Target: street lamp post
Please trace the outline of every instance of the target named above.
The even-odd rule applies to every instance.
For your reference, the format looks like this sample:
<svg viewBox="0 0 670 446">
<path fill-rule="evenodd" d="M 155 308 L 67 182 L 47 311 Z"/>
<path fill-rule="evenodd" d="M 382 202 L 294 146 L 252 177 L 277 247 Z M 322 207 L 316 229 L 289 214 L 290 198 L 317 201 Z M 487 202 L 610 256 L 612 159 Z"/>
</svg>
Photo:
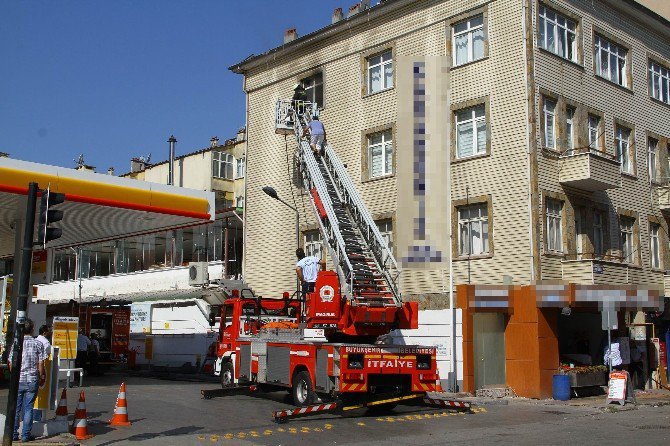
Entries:
<svg viewBox="0 0 670 446">
<path fill-rule="evenodd" d="M 264 186 L 262 189 L 264 193 L 274 199 L 279 201 L 288 207 L 295 212 L 295 224 L 296 244 L 296 248 L 300 248 L 300 241 L 299 218 L 299 213 L 297 209 L 279 197 L 276 190 L 270 186 Z M 298 291 L 300 287 L 299 279 L 296 280 Z"/>
</svg>

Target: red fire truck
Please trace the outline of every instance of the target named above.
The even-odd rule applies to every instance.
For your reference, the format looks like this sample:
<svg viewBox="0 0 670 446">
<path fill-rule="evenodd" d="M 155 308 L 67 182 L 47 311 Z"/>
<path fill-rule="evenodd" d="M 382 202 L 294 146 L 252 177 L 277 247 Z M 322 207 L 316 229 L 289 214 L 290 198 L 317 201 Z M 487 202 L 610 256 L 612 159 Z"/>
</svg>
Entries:
<svg viewBox="0 0 670 446">
<path fill-rule="evenodd" d="M 205 398 L 247 390 L 284 388 L 290 390 L 297 409 L 274 413 L 277 420 L 304 415 L 318 411 L 335 410 L 348 403 L 360 406 L 388 408 L 405 399 L 426 397 L 426 392 L 441 391 L 436 359 L 436 348 L 431 346 L 394 345 L 386 335 L 393 329 L 416 329 L 418 325 L 418 303 L 403 302 L 397 284 L 399 271 L 392 253 L 348 176 L 345 167 L 329 145 L 318 155 L 314 155 L 308 141 L 302 138 L 302 129 L 308 125 L 317 104 L 305 102 L 278 101 L 276 113 L 276 132 L 287 134 L 293 133 L 298 141 L 297 162 L 305 190 L 310 191 L 311 203 L 334 270 L 319 272 L 314 291 L 303 296 L 297 291 L 291 296 L 287 293 L 280 299 L 256 297 L 251 290 L 230 290 L 222 306 L 215 372 L 220 375 L 223 389 L 203 392 Z M 468 403 L 424 398 L 424 402 L 445 407 L 468 408 Z"/>
</svg>

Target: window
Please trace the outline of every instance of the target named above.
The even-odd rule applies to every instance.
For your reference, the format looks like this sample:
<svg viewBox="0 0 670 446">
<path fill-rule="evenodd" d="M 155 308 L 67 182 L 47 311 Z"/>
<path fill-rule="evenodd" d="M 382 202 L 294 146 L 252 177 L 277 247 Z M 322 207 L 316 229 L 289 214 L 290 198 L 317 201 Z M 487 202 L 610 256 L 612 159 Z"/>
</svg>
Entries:
<svg viewBox="0 0 670 446">
<path fill-rule="evenodd" d="M 541 5 L 539 7 L 539 32 L 538 45 L 543 48 L 565 59 L 577 62 L 576 22 L 551 9 Z"/>
<path fill-rule="evenodd" d="M 319 108 L 323 108 L 323 101 L 324 97 L 323 92 L 323 74 L 320 72 L 301 80 L 302 85 L 305 89 L 307 97 L 307 101 L 311 102 L 315 102 Z"/>
<path fill-rule="evenodd" d="M 245 175 L 246 161 L 244 157 L 242 157 L 236 159 L 236 169 L 235 178 L 244 178 Z"/>
<path fill-rule="evenodd" d="M 574 146 L 575 134 L 574 117 L 577 110 L 573 107 L 569 106 L 566 109 L 566 149 L 568 153 L 572 153 Z"/>
<path fill-rule="evenodd" d="M 595 115 L 589 114 L 588 117 L 588 138 L 589 148 L 599 150 L 600 148 L 599 139 L 600 141 L 600 130 L 601 118 Z"/>
<path fill-rule="evenodd" d="M 556 135 L 555 115 L 556 101 L 552 99 L 544 97 L 543 113 L 544 133 L 544 143 L 546 148 L 555 149 L 556 147 L 556 141 L 555 133 Z"/>
<path fill-rule="evenodd" d="M 456 135 L 457 157 L 463 158 L 480 154 L 486 153 L 487 141 L 487 127 L 485 109 L 485 105 L 483 104 L 477 106 L 460 110 L 456 112 Z"/>
<path fill-rule="evenodd" d="M 393 66 L 392 51 L 390 50 L 383 53 L 367 58 L 368 94 L 374 93 L 383 90 L 388 89 L 393 87 Z"/>
<path fill-rule="evenodd" d="M 459 255 L 464 256 L 489 254 L 488 205 L 485 203 L 469 206 L 461 207 L 458 209 L 459 227 Z"/>
<path fill-rule="evenodd" d="M 213 162 L 212 173 L 213 177 L 225 179 L 233 179 L 233 165 L 234 159 L 232 155 L 224 152 L 216 151 L 212 151 L 212 158 Z"/>
<path fill-rule="evenodd" d="M 659 231 L 660 225 L 651 222 L 650 227 L 650 257 L 651 267 L 655 269 L 661 269 L 660 242 Z"/>
<path fill-rule="evenodd" d="M 621 86 L 628 87 L 627 66 L 627 56 L 628 50 L 615 44 L 612 42 L 596 34 L 595 39 L 595 62 L 596 74 Z"/>
<path fill-rule="evenodd" d="M 562 220 L 562 213 L 563 203 L 558 200 L 547 198 L 546 201 L 546 214 L 547 234 L 546 238 L 547 242 L 547 250 L 555 252 L 563 252 L 562 233 L 562 228 L 561 224 Z"/>
<path fill-rule="evenodd" d="M 377 226 L 389 249 L 392 253 L 393 247 L 393 228 L 392 219 L 383 220 L 376 222 Z M 385 263 L 388 257 L 385 253 L 382 262 Z"/>
<path fill-rule="evenodd" d="M 239 208 L 244 208 L 245 200 L 244 196 L 238 196 L 236 200 L 236 207 Z"/>
<path fill-rule="evenodd" d="M 656 62 L 649 60 L 649 93 L 651 97 L 670 105 L 670 70 Z"/>
<path fill-rule="evenodd" d="M 648 138 L 648 158 L 649 178 L 651 182 L 656 182 L 659 180 L 658 169 L 658 141 L 653 138 Z"/>
<path fill-rule="evenodd" d="M 621 171 L 629 174 L 633 174 L 633 165 L 630 152 L 630 140 L 631 130 L 621 126 L 617 126 L 615 134 L 615 143 L 616 159 L 621 163 Z"/>
<path fill-rule="evenodd" d="M 453 25 L 453 42 L 454 66 L 458 66 L 470 62 L 480 59 L 484 57 L 484 37 L 483 14 L 481 14 Z"/>
<path fill-rule="evenodd" d="M 389 175 L 393 173 L 393 149 L 392 132 L 390 129 L 385 131 L 372 134 L 368 138 L 368 148 L 369 178 Z"/>
<path fill-rule="evenodd" d="M 621 247 L 621 252 L 622 260 L 626 263 L 634 263 L 634 225 L 635 221 L 633 218 L 625 217 L 620 217 Z"/>
<path fill-rule="evenodd" d="M 594 255 L 597 259 L 604 255 L 604 229 L 605 229 L 603 212 L 595 210 L 593 214 L 593 243 Z"/>
<path fill-rule="evenodd" d="M 312 231 L 306 231 L 304 234 L 304 251 L 307 256 L 313 256 L 318 258 L 322 258 L 322 241 L 320 233 L 317 229 Z"/>
<path fill-rule="evenodd" d="M 377 224 L 379 230 L 382 236 L 386 242 L 389 249 L 393 249 L 393 229 L 392 220 L 389 219 L 387 220 L 378 221 Z"/>
</svg>

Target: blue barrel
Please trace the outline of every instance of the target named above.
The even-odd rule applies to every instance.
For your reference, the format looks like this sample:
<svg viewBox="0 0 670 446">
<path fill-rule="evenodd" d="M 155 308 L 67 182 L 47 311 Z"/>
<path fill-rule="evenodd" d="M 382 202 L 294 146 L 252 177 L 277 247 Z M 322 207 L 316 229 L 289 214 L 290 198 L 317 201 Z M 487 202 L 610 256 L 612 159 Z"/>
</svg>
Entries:
<svg viewBox="0 0 670 446">
<path fill-rule="evenodd" d="M 556 374 L 558 375 L 553 375 L 552 390 L 552 395 L 554 400 L 566 401 L 570 399 L 571 390 L 570 379 L 570 375 L 560 375 Z"/>
</svg>

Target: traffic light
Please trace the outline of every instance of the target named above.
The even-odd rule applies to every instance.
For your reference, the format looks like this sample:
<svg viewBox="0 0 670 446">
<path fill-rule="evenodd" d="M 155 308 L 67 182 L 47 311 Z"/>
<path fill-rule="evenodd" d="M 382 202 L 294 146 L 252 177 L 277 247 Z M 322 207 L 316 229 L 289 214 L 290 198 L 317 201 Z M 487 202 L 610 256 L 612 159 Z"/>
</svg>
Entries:
<svg viewBox="0 0 670 446">
<path fill-rule="evenodd" d="M 38 244 L 45 245 L 50 241 L 60 238 L 62 234 L 62 228 L 50 227 L 48 226 L 63 219 L 63 210 L 53 209 L 51 208 L 62 203 L 65 201 L 65 194 L 60 193 L 50 192 L 50 188 L 42 191 L 41 197 L 39 222 L 38 231 Z"/>
</svg>

